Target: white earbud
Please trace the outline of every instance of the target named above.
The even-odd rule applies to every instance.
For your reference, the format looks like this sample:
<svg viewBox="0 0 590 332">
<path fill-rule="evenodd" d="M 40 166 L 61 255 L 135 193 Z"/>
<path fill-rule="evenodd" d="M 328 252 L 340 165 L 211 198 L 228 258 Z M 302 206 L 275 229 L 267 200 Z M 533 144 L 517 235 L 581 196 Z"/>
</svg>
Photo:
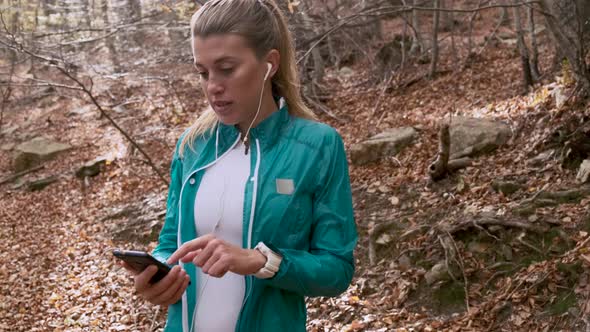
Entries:
<svg viewBox="0 0 590 332">
<path fill-rule="evenodd" d="M 272 65 L 269 61 L 269 63 L 267 63 L 267 67 L 268 67 L 267 71 L 264 77 L 264 81 L 266 81 L 269 76 L 270 73 L 272 69 Z"/>
</svg>

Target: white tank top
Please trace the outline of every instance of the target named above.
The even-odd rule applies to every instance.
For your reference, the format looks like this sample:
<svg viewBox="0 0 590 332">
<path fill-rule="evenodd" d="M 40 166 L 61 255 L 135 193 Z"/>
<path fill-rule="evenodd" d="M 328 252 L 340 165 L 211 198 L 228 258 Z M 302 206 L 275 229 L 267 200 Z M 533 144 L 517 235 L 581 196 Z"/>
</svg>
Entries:
<svg viewBox="0 0 590 332">
<path fill-rule="evenodd" d="M 243 143 L 239 141 L 238 145 L 205 171 L 195 198 L 194 218 L 197 234 L 201 236 L 213 233 L 219 238 L 242 248 L 244 191 L 250 172 L 250 154 L 246 155 Z M 204 273 L 197 266 L 198 282 L 196 299 L 197 299 L 194 331 L 205 332 L 213 331 L 218 332 L 233 332 L 241 309 L 245 291 L 245 280 L 243 276 L 228 272 L 221 278 L 212 277 Z"/>
</svg>

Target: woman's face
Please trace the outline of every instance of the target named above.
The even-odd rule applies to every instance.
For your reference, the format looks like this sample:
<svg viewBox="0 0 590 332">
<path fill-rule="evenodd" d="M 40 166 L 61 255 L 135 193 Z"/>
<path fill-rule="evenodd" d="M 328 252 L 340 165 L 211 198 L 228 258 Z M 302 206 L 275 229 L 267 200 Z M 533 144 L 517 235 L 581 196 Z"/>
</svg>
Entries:
<svg viewBox="0 0 590 332">
<path fill-rule="evenodd" d="M 205 38 L 195 37 L 194 46 L 195 66 L 199 74 L 203 90 L 210 104 L 221 122 L 227 125 L 237 125 L 248 127 L 256 112 L 261 91 L 264 87 L 264 78 L 267 68 L 266 62 L 258 60 L 253 50 L 248 46 L 246 41 L 243 37 L 233 34 L 212 35 Z"/>
</svg>

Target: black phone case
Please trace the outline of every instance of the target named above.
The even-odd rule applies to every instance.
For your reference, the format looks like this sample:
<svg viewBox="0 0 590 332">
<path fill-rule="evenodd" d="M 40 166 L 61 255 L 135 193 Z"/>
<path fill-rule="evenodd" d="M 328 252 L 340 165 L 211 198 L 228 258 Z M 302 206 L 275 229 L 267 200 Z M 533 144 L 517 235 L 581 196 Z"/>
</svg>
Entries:
<svg viewBox="0 0 590 332">
<path fill-rule="evenodd" d="M 143 271 L 146 268 L 150 265 L 155 265 L 159 268 L 155 275 L 151 278 L 150 283 L 155 283 L 157 282 L 167 275 L 167 274 L 171 269 L 170 267 L 164 264 L 149 254 L 145 252 L 139 251 L 121 250 L 115 249 L 117 250 L 113 250 L 113 255 L 118 258 L 123 260 L 129 264 L 132 268 L 139 272 Z"/>
</svg>

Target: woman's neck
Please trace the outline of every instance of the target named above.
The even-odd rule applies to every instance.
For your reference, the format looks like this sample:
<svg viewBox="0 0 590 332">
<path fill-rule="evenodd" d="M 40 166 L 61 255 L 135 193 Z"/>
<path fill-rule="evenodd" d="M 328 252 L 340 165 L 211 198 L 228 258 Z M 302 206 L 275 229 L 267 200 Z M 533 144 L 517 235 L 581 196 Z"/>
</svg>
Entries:
<svg viewBox="0 0 590 332">
<path fill-rule="evenodd" d="M 263 121 L 273 113 L 279 109 L 271 93 L 266 93 L 266 90 L 262 100 L 261 108 L 258 115 L 255 120 L 253 117 L 255 116 L 256 112 L 253 113 L 252 117 L 245 122 L 247 123 L 242 123 L 238 124 L 238 128 L 243 138 L 245 136 L 250 126 L 250 130 L 256 127 Z"/>
</svg>

